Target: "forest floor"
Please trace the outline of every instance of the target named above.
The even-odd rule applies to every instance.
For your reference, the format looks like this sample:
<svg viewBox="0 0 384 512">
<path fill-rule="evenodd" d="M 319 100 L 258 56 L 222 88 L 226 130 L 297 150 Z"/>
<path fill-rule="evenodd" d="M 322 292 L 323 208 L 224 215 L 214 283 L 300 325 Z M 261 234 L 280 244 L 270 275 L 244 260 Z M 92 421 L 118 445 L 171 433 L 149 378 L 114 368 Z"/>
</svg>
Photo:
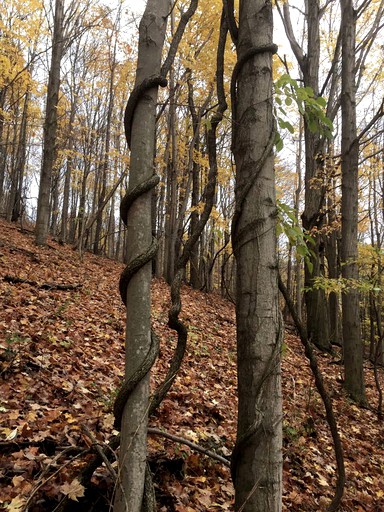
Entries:
<svg viewBox="0 0 384 512">
<path fill-rule="evenodd" d="M 81 501 L 82 489 L 77 480 L 78 472 L 90 458 L 91 436 L 102 445 L 108 441 L 113 431 L 112 406 L 117 389 L 123 380 L 125 307 L 121 303 L 117 290 L 122 264 L 86 253 L 83 259 L 70 246 L 61 246 L 52 240 L 46 248 L 35 247 L 31 233 L 22 233 L 18 227 L 0 220 L 0 295 L 3 306 L 0 310 L 0 464 L 0 510 L 40 512 L 54 511 L 63 495 L 74 499 L 72 510 L 91 510 Z M 182 318 L 190 329 L 187 353 L 180 374 L 150 425 L 190 440 L 228 457 L 233 446 L 236 428 L 236 393 L 235 317 L 233 305 L 216 295 L 202 293 L 185 286 L 182 292 Z M 336 477 L 333 446 L 323 407 L 298 338 L 286 333 L 283 351 L 284 443 L 284 481 L 283 510 L 317 512 L 325 509 L 333 495 Z M 337 363 L 338 357 L 318 353 L 319 363 L 332 398 L 344 447 L 347 481 L 341 511 L 384 511 L 384 429 L 375 412 L 378 400 L 371 364 L 365 364 L 367 393 L 372 410 L 359 408 L 346 397 L 341 384 L 341 367 Z M 233 510 L 233 489 L 228 468 L 220 463 L 187 447 L 159 436 L 149 435 L 149 449 L 160 512 L 183 512 Z M 175 333 L 167 327 L 169 288 L 163 280 L 153 280 L 153 326 L 161 341 L 160 357 L 153 370 L 152 386 L 161 383 L 176 343 Z M 92 510 L 108 511 L 113 487 L 109 472 L 103 465 L 94 474 L 93 483 L 97 493 Z M 70 285 L 69 289 L 61 289 L 55 285 Z"/>
</svg>

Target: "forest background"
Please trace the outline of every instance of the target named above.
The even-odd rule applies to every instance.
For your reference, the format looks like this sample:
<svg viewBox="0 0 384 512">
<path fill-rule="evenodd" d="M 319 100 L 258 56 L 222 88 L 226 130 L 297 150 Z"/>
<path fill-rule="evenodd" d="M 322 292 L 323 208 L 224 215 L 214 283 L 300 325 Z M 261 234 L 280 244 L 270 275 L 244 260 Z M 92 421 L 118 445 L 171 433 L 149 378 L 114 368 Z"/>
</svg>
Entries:
<svg viewBox="0 0 384 512">
<path fill-rule="evenodd" d="M 382 308 L 383 140 L 382 44 L 383 2 L 362 2 L 355 7 L 356 35 L 353 70 L 356 87 L 356 130 L 343 150 L 342 134 L 342 36 L 339 3 L 330 1 L 321 6 L 316 2 L 306 2 L 301 6 L 276 3 L 275 14 L 281 18 L 289 42 L 275 58 L 275 112 L 280 132 L 275 142 L 279 208 L 279 259 L 281 275 L 296 309 L 299 323 L 303 318 L 311 339 L 323 352 L 346 342 L 341 297 L 359 297 L 357 318 L 361 319 L 356 350 L 344 353 L 364 353 L 377 371 L 383 360 Z M 8 221 L 26 223 L 37 221 L 36 243 L 45 243 L 48 232 L 63 244 L 70 243 L 82 256 L 86 251 L 123 261 L 125 257 L 126 233 L 118 213 L 129 180 L 129 159 L 122 123 L 129 87 L 134 81 L 136 58 L 136 19 L 123 3 L 112 8 L 95 4 L 44 5 L 37 2 L 2 5 L 2 46 L 0 200 L 1 212 Z M 153 267 L 154 274 L 172 284 L 183 247 L 205 210 L 204 194 L 209 177 L 208 133 L 211 127 L 211 114 L 216 110 L 214 53 L 217 46 L 221 3 L 201 3 L 186 29 L 170 73 L 168 87 L 160 93 L 157 128 L 156 169 L 162 181 L 153 197 L 153 232 L 161 242 Z M 233 301 L 235 265 L 231 245 L 231 222 L 234 212 L 234 168 L 231 151 L 231 116 L 225 115 L 217 134 L 218 164 L 217 185 L 212 213 L 187 265 L 186 281 L 195 289 L 218 292 Z M 343 232 L 343 203 L 353 197 L 352 188 L 358 192 L 355 200 L 357 252 L 345 257 L 347 233 L 354 231 L 353 223 Z M 343 158 L 352 146 L 359 148 L 355 182 L 343 192 Z M 347 385 L 348 369 L 352 368 L 349 394 L 360 404 L 366 405 L 361 359 L 358 373 L 344 361 Z M 228 42 L 224 79 L 228 98 L 236 56 Z M 176 2 L 167 38 L 169 44 L 185 4 Z M 37 183 L 42 208 L 35 212 Z M 284 310 L 286 322 L 292 322 L 291 312 Z"/>
</svg>

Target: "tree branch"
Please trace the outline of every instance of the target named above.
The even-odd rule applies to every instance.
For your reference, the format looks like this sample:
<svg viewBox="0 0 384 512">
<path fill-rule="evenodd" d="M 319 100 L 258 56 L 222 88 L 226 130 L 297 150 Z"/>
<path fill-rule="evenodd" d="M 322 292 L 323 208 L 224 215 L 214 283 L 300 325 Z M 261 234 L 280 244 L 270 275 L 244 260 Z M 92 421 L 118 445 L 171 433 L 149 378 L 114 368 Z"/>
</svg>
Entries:
<svg viewBox="0 0 384 512">
<path fill-rule="evenodd" d="M 214 452 L 199 445 L 183 437 L 177 436 L 153 427 L 148 427 L 148 434 L 158 435 L 178 443 L 183 444 L 200 453 L 208 456 L 229 467 L 230 467 L 230 461 Z"/>
</svg>

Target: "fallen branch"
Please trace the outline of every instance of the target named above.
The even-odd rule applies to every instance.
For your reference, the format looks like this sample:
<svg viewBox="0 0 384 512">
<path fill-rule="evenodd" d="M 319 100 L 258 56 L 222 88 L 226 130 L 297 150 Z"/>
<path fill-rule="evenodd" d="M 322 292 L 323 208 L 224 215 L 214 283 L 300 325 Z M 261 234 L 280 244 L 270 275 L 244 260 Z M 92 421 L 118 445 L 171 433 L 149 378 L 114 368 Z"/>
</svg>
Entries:
<svg viewBox="0 0 384 512">
<path fill-rule="evenodd" d="M 230 461 L 214 452 L 203 447 L 182 437 L 174 435 L 169 433 L 153 427 L 148 427 L 148 434 L 159 435 L 166 438 L 178 443 L 183 444 L 188 446 L 195 451 L 196 451 L 218 461 L 227 466 L 230 467 Z"/>
<path fill-rule="evenodd" d="M 81 472 L 78 480 L 86 487 L 89 483 L 94 472 L 105 460 L 105 458 L 111 461 L 120 444 L 120 435 L 110 437 L 109 443 L 105 445 L 101 450 L 102 454 L 98 450 L 94 457 Z M 230 461 L 214 452 L 205 448 L 182 437 L 171 434 L 154 427 L 148 427 L 148 434 L 153 435 L 159 435 L 178 443 L 187 445 L 193 450 L 203 454 L 223 464 L 228 467 L 230 467 Z"/>
<path fill-rule="evenodd" d="M 28 284 L 32 286 L 36 287 L 40 289 L 52 290 L 54 289 L 67 291 L 65 290 L 75 290 L 80 288 L 84 285 L 80 284 L 71 284 L 49 283 L 44 283 L 40 284 L 36 281 L 19 278 L 15 276 L 5 275 L 3 279 L 7 282 L 14 284 Z"/>
</svg>

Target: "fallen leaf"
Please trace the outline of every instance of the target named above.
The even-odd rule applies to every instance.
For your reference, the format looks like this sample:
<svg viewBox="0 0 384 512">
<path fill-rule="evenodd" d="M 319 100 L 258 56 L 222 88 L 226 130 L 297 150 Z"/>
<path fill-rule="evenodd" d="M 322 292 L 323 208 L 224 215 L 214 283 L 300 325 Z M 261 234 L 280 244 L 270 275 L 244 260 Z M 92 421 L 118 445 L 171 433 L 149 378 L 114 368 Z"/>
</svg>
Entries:
<svg viewBox="0 0 384 512">
<path fill-rule="evenodd" d="M 83 485 L 76 479 L 75 479 L 70 483 L 67 482 L 60 486 L 60 491 L 70 499 L 77 502 L 79 497 L 83 497 L 85 489 Z"/>
<path fill-rule="evenodd" d="M 17 427 L 9 433 L 6 438 L 6 441 L 10 441 L 16 438 L 18 433 L 18 429 Z"/>
<path fill-rule="evenodd" d="M 4 508 L 9 512 L 19 512 L 23 509 L 26 502 L 26 499 L 19 496 L 16 497 L 12 499 L 12 501 Z"/>
</svg>

